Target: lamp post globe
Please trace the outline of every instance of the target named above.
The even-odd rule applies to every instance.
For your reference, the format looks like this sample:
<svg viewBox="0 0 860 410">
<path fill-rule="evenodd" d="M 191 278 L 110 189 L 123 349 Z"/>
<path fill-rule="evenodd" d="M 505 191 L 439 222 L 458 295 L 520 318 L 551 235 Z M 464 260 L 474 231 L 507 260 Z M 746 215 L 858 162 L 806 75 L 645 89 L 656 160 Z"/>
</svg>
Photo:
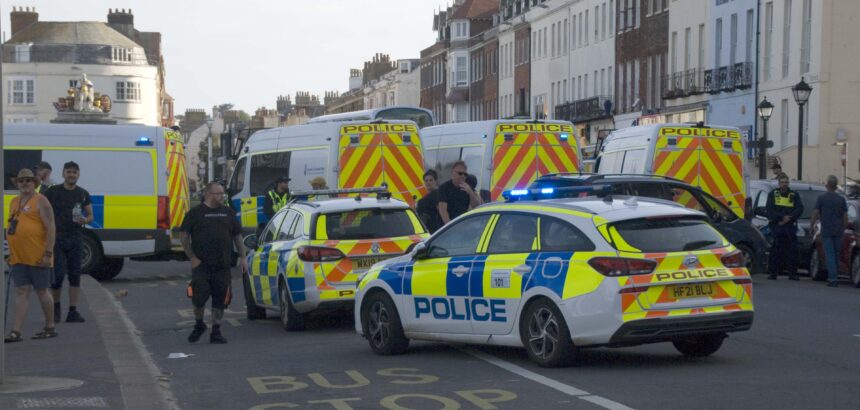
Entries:
<svg viewBox="0 0 860 410">
<path fill-rule="evenodd" d="M 793 96 L 799 107 L 799 118 L 798 141 L 798 168 L 797 179 L 802 181 L 802 158 L 803 142 L 804 106 L 808 101 L 813 88 L 804 81 L 803 77 L 801 77 L 801 81 L 795 85 L 792 89 Z"/>
<path fill-rule="evenodd" d="M 757 107 L 758 114 L 763 123 L 763 138 L 758 142 L 759 166 L 759 179 L 766 179 L 767 147 L 768 138 L 767 129 L 767 122 L 771 116 L 773 111 L 774 105 L 771 103 L 764 97 Z"/>
</svg>

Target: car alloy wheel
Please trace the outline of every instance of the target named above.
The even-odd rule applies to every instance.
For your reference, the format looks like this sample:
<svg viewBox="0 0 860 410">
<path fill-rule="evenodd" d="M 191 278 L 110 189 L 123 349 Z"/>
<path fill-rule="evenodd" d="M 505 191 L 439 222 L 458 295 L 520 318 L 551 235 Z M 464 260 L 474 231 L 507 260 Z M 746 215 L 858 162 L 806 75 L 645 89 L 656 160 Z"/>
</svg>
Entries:
<svg viewBox="0 0 860 410">
<path fill-rule="evenodd" d="M 850 273 L 850 277 L 852 284 L 856 287 L 860 288 L 860 253 L 855 253 L 852 258 Z"/>
<path fill-rule="evenodd" d="M 368 335 L 370 342 L 378 349 L 383 349 L 390 337 L 390 314 L 384 305 L 381 300 L 377 300 L 369 308 L 367 325 L 368 331 Z"/>
<path fill-rule="evenodd" d="M 558 347 L 560 335 L 560 331 L 558 323 L 553 312 L 543 306 L 534 312 L 531 317 L 528 324 L 528 347 L 533 353 L 537 357 L 543 360 L 547 360 L 552 357 Z"/>
</svg>

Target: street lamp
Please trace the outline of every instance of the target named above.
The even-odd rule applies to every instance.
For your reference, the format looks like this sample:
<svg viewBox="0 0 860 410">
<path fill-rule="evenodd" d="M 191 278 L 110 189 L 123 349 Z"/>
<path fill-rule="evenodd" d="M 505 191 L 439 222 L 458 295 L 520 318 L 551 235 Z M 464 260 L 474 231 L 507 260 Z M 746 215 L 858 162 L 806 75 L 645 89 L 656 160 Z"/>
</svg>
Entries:
<svg viewBox="0 0 860 410">
<path fill-rule="evenodd" d="M 801 81 L 794 86 L 792 90 L 795 100 L 799 106 L 799 119 L 798 142 L 798 170 L 797 179 L 802 181 L 802 162 L 803 130 L 803 123 L 804 117 L 803 110 L 804 106 L 808 101 L 812 89 L 804 80 L 801 76 Z"/>
<path fill-rule="evenodd" d="M 765 97 L 757 107 L 759 116 L 763 123 L 763 137 L 759 142 L 758 146 L 759 152 L 759 179 L 766 179 L 767 144 L 768 140 L 767 131 L 767 123 L 772 114 L 774 107 L 775 106 L 771 103 Z"/>
<path fill-rule="evenodd" d="M 213 149 L 212 128 L 214 121 L 211 117 L 205 121 L 208 128 L 207 143 L 207 166 L 208 164 L 207 182 L 212 182 L 214 174 Z"/>
</svg>

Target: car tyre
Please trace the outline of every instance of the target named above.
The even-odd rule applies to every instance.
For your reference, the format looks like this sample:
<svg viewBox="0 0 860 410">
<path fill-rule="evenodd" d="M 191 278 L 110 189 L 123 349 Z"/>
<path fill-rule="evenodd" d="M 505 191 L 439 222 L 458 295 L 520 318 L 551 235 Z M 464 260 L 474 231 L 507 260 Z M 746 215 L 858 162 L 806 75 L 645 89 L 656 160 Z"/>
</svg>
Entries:
<svg viewBox="0 0 860 410">
<path fill-rule="evenodd" d="M 828 275 L 820 262 L 819 253 L 817 246 L 813 248 L 810 256 L 809 265 L 809 274 L 811 278 L 815 281 L 824 281 Z"/>
<path fill-rule="evenodd" d="M 405 336 L 397 309 L 390 297 L 384 292 L 379 291 L 368 296 L 363 306 L 361 314 L 361 320 L 365 336 L 373 352 L 380 355 L 394 355 L 403 353 L 408 347 L 410 340 Z"/>
<path fill-rule="evenodd" d="M 520 321 L 520 335 L 529 357 L 541 367 L 558 367 L 568 365 L 574 358 L 577 350 L 572 341 L 569 329 L 560 311 L 554 303 L 547 299 L 541 298 L 529 304 Z"/>
<path fill-rule="evenodd" d="M 860 288 L 860 252 L 855 252 L 852 257 L 852 260 L 850 270 L 850 279 L 854 287 Z"/>
<path fill-rule="evenodd" d="M 249 321 L 266 319 L 266 312 L 265 308 L 258 307 L 254 301 L 253 294 L 250 283 L 250 280 L 247 274 L 242 274 L 243 278 L 243 286 L 246 308 L 246 316 Z"/>
<path fill-rule="evenodd" d="M 690 357 L 705 357 L 717 352 L 720 348 L 726 336 L 725 334 L 711 334 L 707 335 L 703 335 L 674 340 L 672 343 L 677 350 L 685 356 Z"/>
<path fill-rule="evenodd" d="M 289 294 L 289 290 L 285 283 L 282 280 L 279 284 L 279 297 L 280 317 L 281 323 L 285 331 L 298 331 L 304 329 L 304 315 L 298 312 L 294 307 Z"/>
</svg>

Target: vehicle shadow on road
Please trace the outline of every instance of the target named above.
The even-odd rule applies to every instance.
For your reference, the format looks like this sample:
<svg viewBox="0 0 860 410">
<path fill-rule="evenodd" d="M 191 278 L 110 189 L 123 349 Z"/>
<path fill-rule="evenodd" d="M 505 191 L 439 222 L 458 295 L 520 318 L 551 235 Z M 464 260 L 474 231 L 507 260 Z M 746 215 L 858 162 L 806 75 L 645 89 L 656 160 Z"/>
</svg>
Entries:
<svg viewBox="0 0 860 410">
<path fill-rule="evenodd" d="M 713 356 L 704 358 L 689 358 L 677 353 L 662 353 L 634 351 L 630 348 L 595 348 L 593 349 L 580 349 L 568 367 L 581 368 L 603 368 L 619 370 L 648 367 L 648 368 L 673 367 L 686 364 L 699 364 L 703 362 L 721 363 L 732 359 L 720 357 L 719 352 Z M 513 362 L 531 362 L 526 351 L 522 348 L 490 346 L 472 346 L 476 349 L 492 355 L 501 359 Z"/>
</svg>

